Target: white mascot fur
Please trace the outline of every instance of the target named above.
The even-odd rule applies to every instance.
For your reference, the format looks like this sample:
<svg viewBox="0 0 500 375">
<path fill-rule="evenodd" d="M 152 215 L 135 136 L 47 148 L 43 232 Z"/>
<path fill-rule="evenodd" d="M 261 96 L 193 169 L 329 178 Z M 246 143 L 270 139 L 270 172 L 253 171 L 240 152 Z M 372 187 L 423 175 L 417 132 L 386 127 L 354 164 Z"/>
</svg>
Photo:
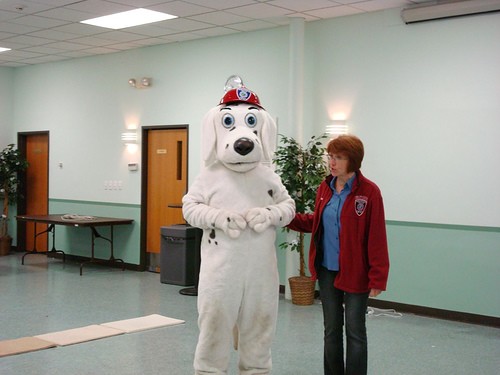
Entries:
<svg viewBox="0 0 500 375">
<path fill-rule="evenodd" d="M 194 360 L 195 374 L 227 374 L 233 336 L 238 343 L 239 361 L 239 374 L 269 374 L 271 370 L 271 346 L 274 336 L 277 316 L 279 295 L 279 280 L 275 247 L 276 227 L 286 226 L 294 217 L 295 205 L 278 176 L 270 166 L 276 145 L 276 125 L 271 116 L 263 109 L 257 95 L 244 87 L 227 91 L 218 105 L 206 114 L 202 126 L 203 155 L 205 167 L 183 198 L 183 215 L 188 223 L 203 230 L 201 249 L 201 264 L 198 291 L 198 323 L 200 332 Z"/>
</svg>

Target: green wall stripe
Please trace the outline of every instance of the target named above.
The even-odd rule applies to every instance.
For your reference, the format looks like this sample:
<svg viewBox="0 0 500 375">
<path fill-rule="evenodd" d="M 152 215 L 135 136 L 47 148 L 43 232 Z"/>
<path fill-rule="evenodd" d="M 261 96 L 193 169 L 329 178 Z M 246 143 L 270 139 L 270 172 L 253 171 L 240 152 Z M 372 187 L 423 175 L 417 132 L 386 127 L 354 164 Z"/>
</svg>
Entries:
<svg viewBox="0 0 500 375">
<path fill-rule="evenodd" d="M 79 204 L 94 205 L 103 206 L 122 207 L 139 208 L 142 206 L 139 204 L 115 203 L 109 202 L 89 201 L 77 200 L 61 199 L 53 198 L 49 198 L 49 202 L 65 203 L 70 204 Z"/>
<path fill-rule="evenodd" d="M 386 220 L 386 225 L 397 226 L 411 227 L 430 228 L 436 229 L 457 230 L 464 231 L 487 232 L 495 232 L 500 233 L 500 227 L 476 226 L 463 225 L 445 224 L 430 223 L 416 222 L 396 221 L 390 220 Z"/>
</svg>

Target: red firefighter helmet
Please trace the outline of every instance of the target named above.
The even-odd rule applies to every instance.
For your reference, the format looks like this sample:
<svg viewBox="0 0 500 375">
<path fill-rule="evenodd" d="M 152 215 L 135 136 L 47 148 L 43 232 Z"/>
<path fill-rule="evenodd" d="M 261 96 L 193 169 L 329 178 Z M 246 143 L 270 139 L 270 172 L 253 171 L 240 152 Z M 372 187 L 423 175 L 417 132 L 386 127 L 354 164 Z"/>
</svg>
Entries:
<svg viewBox="0 0 500 375">
<path fill-rule="evenodd" d="M 263 108 L 260 103 L 258 96 L 253 92 L 244 87 L 235 88 L 230 90 L 226 92 L 222 99 L 220 100 L 219 104 L 227 104 L 240 102 L 253 104 L 261 108 Z"/>
</svg>

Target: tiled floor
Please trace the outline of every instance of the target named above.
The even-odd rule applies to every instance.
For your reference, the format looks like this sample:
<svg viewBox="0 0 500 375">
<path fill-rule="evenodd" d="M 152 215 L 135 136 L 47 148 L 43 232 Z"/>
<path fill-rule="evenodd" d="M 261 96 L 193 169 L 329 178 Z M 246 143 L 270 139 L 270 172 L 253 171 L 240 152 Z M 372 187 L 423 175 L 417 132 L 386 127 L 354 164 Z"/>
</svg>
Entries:
<svg viewBox="0 0 500 375">
<path fill-rule="evenodd" d="M 37 255 L 26 256 L 25 266 L 21 265 L 21 253 L 0 257 L 0 341 L 153 314 L 186 320 L 186 324 L 107 338 L 89 342 L 0 358 L 0 375 L 48 374 L 53 375 L 106 375 L 147 374 L 188 375 L 193 373 L 192 362 L 197 339 L 197 325 L 196 298 L 177 293 L 182 287 L 160 283 L 160 274 L 107 268 L 98 265 L 85 267 L 83 276 L 79 276 L 79 265 Z M 405 314 L 401 317 L 368 316 L 369 358 L 369 375 L 495 375 L 500 373 L 500 329 L 433 319 Z M 277 334 L 273 348 L 274 375 L 322 375 L 322 314 L 320 305 L 297 306 L 282 298 L 280 302 Z M 230 374 L 237 374 L 236 363 L 237 353 L 233 353 Z"/>
</svg>

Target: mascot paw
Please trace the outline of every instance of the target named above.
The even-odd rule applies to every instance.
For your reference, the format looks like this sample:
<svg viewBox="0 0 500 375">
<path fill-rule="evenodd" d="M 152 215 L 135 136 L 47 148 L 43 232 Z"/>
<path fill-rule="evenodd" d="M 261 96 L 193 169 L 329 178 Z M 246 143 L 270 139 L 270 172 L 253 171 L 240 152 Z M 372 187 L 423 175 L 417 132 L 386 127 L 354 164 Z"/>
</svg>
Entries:
<svg viewBox="0 0 500 375">
<path fill-rule="evenodd" d="M 240 237 L 241 231 L 245 229 L 247 224 L 245 219 L 240 215 L 236 213 L 228 211 L 222 210 L 217 217 L 216 223 L 216 227 L 224 231 L 225 234 L 234 239 Z"/>
<path fill-rule="evenodd" d="M 271 211 L 266 208 L 253 208 L 248 211 L 245 217 L 249 227 L 255 231 L 259 233 L 265 231 L 272 223 Z"/>
</svg>

